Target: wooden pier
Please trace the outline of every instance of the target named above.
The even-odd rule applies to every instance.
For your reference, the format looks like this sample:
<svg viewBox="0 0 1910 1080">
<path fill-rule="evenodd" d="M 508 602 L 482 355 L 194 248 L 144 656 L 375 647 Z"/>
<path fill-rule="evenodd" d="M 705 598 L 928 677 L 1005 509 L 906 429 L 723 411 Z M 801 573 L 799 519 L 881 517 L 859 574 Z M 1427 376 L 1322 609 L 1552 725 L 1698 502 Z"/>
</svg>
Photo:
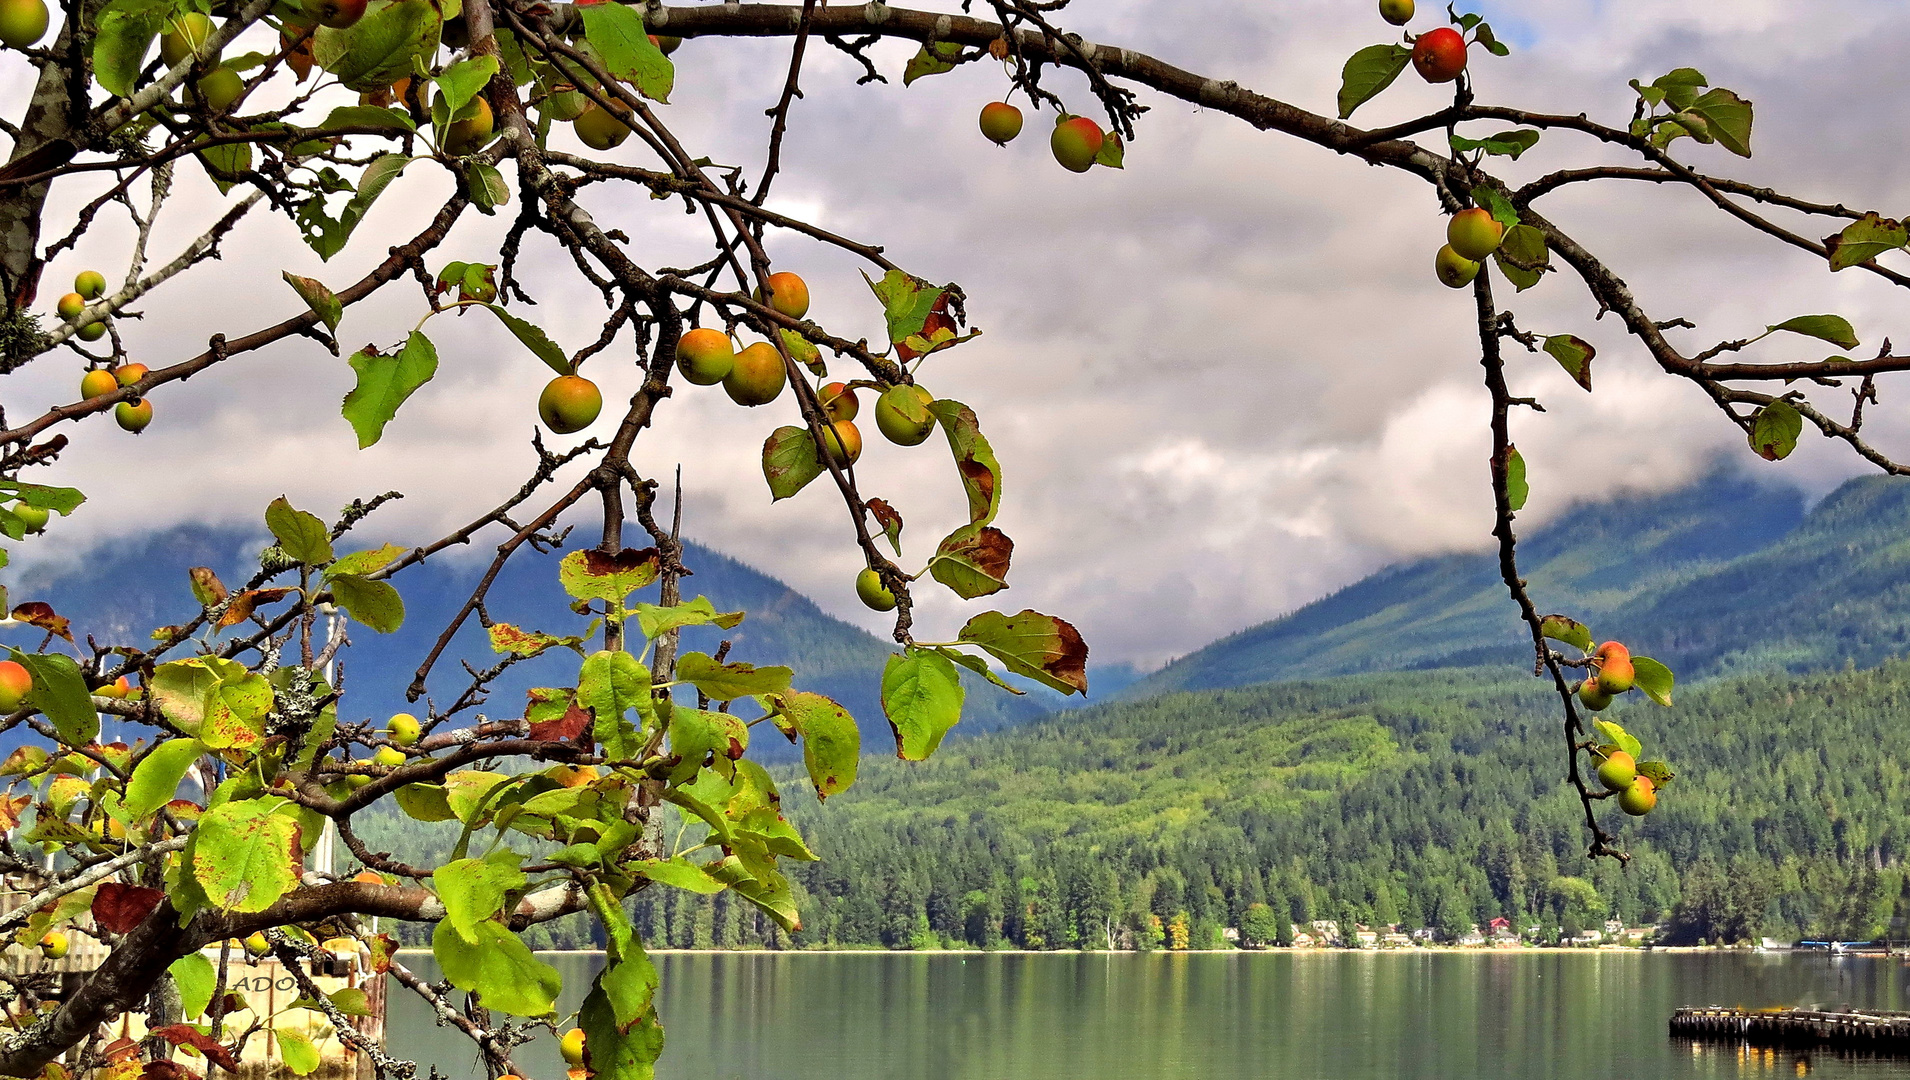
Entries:
<svg viewBox="0 0 1910 1080">
<path fill-rule="evenodd" d="M 1731 1041 L 1778 1046 L 1822 1046 L 1889 1055 L 1910 1055 L 1910 1012 L 1866 1011 L 1823 1011 L 1811 1009 L 1749 1009 L 1734 1007 L 1679 1007 L 1668 1022 L 1672 1037 L 1710 1041 Z"/>
</svg>

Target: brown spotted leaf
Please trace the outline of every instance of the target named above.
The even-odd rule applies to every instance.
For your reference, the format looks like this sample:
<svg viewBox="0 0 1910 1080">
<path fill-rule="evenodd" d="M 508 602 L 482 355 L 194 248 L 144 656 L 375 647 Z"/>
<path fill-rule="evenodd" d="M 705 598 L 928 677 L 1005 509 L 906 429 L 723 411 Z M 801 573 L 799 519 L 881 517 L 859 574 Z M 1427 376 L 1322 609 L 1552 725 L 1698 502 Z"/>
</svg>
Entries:
<svg viewBox="0 0 1910 1080">
<path fill-rule="evenodd" d="M 986 525 L 994 520 L 1000 505 L 1000 466 L 986 438 L 981 434 L 976 416 L 968 406 L 951 399 L 940 399 L 928 405 L 928 409 L 941 424 L 946 434 L 969 504 L 971 525 Z"/>
<path fill-rule="evenodd" d="M 296 805 L 279 796 L 228 801 L 204 813 L 195 829 L 192 862 L 193 875 L 213 904 L 230 911 L 262 912 L 299 884 L 303 860 Z"/>
<path fill-rule="evenodd" d="M 660 572 L 659 551 L 653 547 L 642 549 L 624 549 L 612 555 L 593 548 L 570 552 L 560 563 L 560 580 L 567 594 L 580 601 L 599 600 L 621 604 L 628 595 L 656 580 Z"/>
<path fill-rule="evenodd" d="M 534 739 L 550 741 L 571 741 L 577 739 L 589 726 L 591 717 L 589 711 L 579 706 L 568 689 L 535 688 L 529 691 L 530 701 L 526 710 L 526 717 L 530 722 L 530 736 Z"/>
<path fill-rule="evenodd" d="M 1076 629 L 1066 621 L 1030 610 L 1010 616 L 997 612 L 986 612 L 974 617 L 960 631 L 958 639 L 982 648 L 1004 664 L 1011 672 L 1031 678 L 1063 693 L 1087 693 L 1086 664 L 1089 649 Z"/>
<path fill-rule="evenodd" d="M 903 520 L 900 514 L 886 501 L 880 498 L 870 498 L 867 503 L 867 509 L 882 527 L 883 535 L 887 538 L 899 558 L 902 552 L 899 540 L 903 527 Z"/>
<path fill-rule="evenodd" d="M 1544 350 L 1555 358 L 1580 387 L 1589 392 L 1592 388 L 1592 363 L 1597 350 L 1590 344 L 1575 335 L 1553 335 L 1545 339 Z"/>
<path fill-rule="evenodd" d="M 194 597 L 202 606 L 211 607 L 223 602 L 230 592 L 210 567 L 191 567 L 188 572 Z"/>
<path fill-rule="evenodd" d="M 232 597 L 230 603 L 216 624 L 221 628 L 229 628 L 250 619 L 259 605 L 274 603 L 298 591 L 293 588 L 281 587 L 243 591 Z"/>
<path fill-rule="evenodd" d="M 1008 588 L 1006 580 L 1013 551 L 1013 542 L 1007 535 L 992 527 L 968 525 L 959 529 L 944 540 L 929 563 L 929 570 L 934 578 L 965 599 L 972 599 Z"/>
<path fill-rule="evenodd" d="M 20 604 L 13 609 L 11 616 L 14 620 L 41 628 L 70 642 L 74 640 L 70 630 L 70 621 L 66 618 L 58 615 L 48 603 L 35 601 Z"/>
<path fill-rule="evenodd" d="M 491 647 L 498 653 L 507 653 L 526 658 L 537 656 L 554 647 L 567 647 L 582 653 L 583 638 L 576 636 L 561 637 L 538 631 L 525 630 L 508 623 L 494 623 L 488 629 Z"/>
<path fill-rule="evenodd" d="M 236 1073 L 239 1069 L 239 1064 L 228 1048 L 191 1024 L 176 1024 L 152 1030 L 150 1034 L 159 1037 L 176 1046 L 189 1046 L 203 1054 L 207 1059 L 223 1069 Z"/>
</svg>

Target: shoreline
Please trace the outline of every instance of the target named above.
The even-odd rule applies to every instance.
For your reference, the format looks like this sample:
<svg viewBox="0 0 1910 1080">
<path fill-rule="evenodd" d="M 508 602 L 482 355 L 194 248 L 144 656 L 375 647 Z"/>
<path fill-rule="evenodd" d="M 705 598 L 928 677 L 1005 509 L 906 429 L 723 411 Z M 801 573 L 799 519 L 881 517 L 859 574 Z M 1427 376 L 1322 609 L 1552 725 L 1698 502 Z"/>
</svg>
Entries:
<svg viewBox="0 0 1910 1080">
<path fill-rule="evenodd" d="M 1372 955 L 1423 955 L 1438 954 L 1491 956 L 1531 954 L 1575 954 L 1579 955 L 1737 953 L 1749 955 L 1820 955 L 1820 951 L 1787 949 L 1759 953 L 1746 946 L 1537 946 L 1491 947 L 1434 945 L 1387 948 L 1312 947 L 1307 948 L 1146 950 L 1066 949 L 1044 950 L 1014 949 L 891 949 L 874 947 L 771 949 L 749 948 L 645 948 L 650 955 L 801 955 L 1018 956 L 1275 955 L 1341 954 Z M 537 956 L 603 956 L 602 949 L 576 949 L 568 950 L 533 950 Z M 431 949 L 406 947 L 397 950 L 397 955 L 431 955 Z M 1885 954 L 1845 954 L 1858 957 L 1885 958 Z"/>
</svg>

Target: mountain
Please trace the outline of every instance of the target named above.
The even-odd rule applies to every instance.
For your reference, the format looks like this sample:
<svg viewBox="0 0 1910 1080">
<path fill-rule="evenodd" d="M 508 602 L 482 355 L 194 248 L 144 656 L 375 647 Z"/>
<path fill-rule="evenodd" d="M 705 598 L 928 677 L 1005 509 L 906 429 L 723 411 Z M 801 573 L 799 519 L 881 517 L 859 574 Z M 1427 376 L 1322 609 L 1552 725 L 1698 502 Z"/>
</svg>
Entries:
<svg viewBox="0 0 1910 1080">
<path fill-rule="evenodd" d="M 695 572 L 681 584 L 685 599 L 706 594 L 719 610 L 746 610 L 749 617 L 736 629 L 690 628 L 683 635 L 684 650 L 714 651 L 722 639 L 732 641 L 730 659 L 793 667 L 797 687 L 832 696 L 857 717 L 870 752 L 885 753 L 894 743 L 879 704 L 879 674 L 893 646 L 860 629 L 823 613 L 813 602 L 772 577 L 701 545 L 688 544 L 684 562 Z M 188 588 L 186 568 L 208 565 L 231 587 L 245 581 L 266 536 L 245 530 L 185 526 L 102 545 L 77 565 L 31 568 L 11 586 L 12 601 L 43 600 L 70 619 L 81 643 L 91 634 L 100 644 L 142 643 L 155 626 L 185 622 L 198 610 Z M 355 624 L 340 663 L 350 718 L 369 718 L 417 708 L 402 697 L 440 630 L 463 603 L 488 567 L 488 559 L 447 551 L 395 577 L 408 610 L 402 629 L 387 637 Z M 510 561 L 489 592 L 486 608 L 492 619 L 555 634 L 581 633 L 587 622 L 568 609 L 568 597 L 557 587 L 557 555 L 525 549 Z M 973 734 L 1016 724 L 1065 706 L 1059 695 L 1030 683 L 1026 697 L 1014 697 L 963 673 L 970 689 L 958 733 Z M 493 684 L 488 713 L 520 715 L 526 688 L 575 683 L 577 657 L 561 649 L 513 666 Z M 460 660 L 482 669 L 498 662 L 474 616 L 465 625 L 434 669 L 430 685 L 435 703 L 447 707 L 467 682 Z M 0 630 L 0 643 L 36 648 L 42 634 L 25 626 Z M 790 760 L 797 752 L 780 739 L 763 739 L 753 753 L 769 760 Z M 638 596 L 655 602 L 655 586 Z M 374 539 L 340 547 L 376 546 Z M 1111 671 L 1117 686 L 1126 670 Z"/>
<path fill-rule="evenodd" d="M 1849 481 L 1807 512 L 1799 495 L 1720 474 L 1680 492 L 1582 506 L 1520 541 L 1521 567 L 1537 605 L 1584 620 L 1600 638 L 1614 638 L 1669 663 L 1684 681 L 1751 670 L 1819 671 L 1851 661 L 1867 667 L 1906 650 L 1910 629 L 1910 481 L 1876 476 Z M 1495 553 L 1441 556 L 1387 569 L 1278 619 L 1235 633 L 1165 666 L 1123 692 L 1130 699 L 1172 691 L 1371 671 L 1528 662 L 1529 644 L 1498 574 Z"/>
</svg>

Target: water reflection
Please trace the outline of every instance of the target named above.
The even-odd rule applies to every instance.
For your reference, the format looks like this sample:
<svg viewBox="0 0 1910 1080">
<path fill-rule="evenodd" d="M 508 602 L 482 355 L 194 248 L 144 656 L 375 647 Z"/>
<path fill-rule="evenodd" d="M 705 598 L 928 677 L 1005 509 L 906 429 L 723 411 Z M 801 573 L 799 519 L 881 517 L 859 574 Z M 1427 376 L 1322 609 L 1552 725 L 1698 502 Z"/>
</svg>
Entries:
<svg viewBox="0 0 1910 1080">
<path fill-rule="evenodd" d="M 1406 953 L 1124 954 L 663 954 L 660 1009 L 670 1040 L 659 1076 L 703 1080 L 1110 1080 L 1301 1080 L 1697 1077 L 1813 1075 L 1825 1077 L 1910 1078 L 1910 1061 L 1673 1041 L 1665 1022 L 1676 1005 L 1910 1007 L 1910 988 L 1902 963 L 1879 959 L 1695 954 Z M 436 1064 L 455 1080 L 476 1078 L 475 1057 L 455 1033 L 433 1027 L 428 1010 L 397 988 L 391 1024 L 394 1051 Z M 563 1076 L 553 1045 L 522 1049 L 518 1063 L 539 1080 Z M 554 958 L 564 971 L 573 1009 L 599 959 L 570 955 Z M 421 974 L 431 974 L 429 957 L 404 957 Z"/>
</svg>

